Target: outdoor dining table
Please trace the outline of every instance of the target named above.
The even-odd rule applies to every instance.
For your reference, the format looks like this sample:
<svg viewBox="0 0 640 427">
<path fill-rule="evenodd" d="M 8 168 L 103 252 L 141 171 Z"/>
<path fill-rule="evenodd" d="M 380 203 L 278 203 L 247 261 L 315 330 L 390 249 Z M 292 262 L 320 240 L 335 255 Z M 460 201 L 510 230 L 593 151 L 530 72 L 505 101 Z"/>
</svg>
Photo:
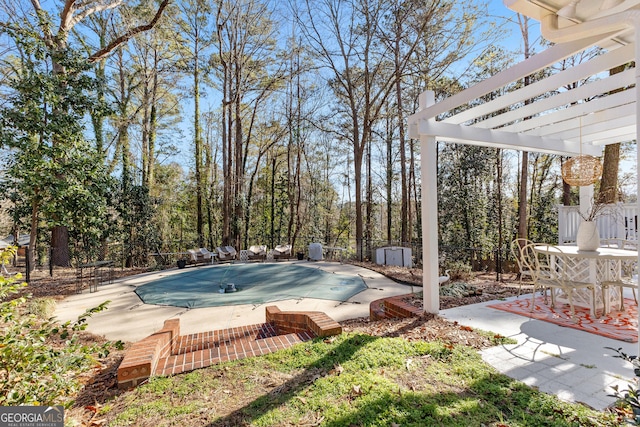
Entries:
<svg viewBox="0 0 640 427">
<path fill-rule="evenodd" d="M 563 255 L 564 265 L 560 266 L 570 280 L 592 283 L 596 286 L 596 309 L 602 308 L 605 314 L 609 312 L 612 305 L 617 306 L 623 297 L 622 293 L 618 288 L 604 287 L 600 284 L 606 281 L 620 280 L 623 262 L 637 262 L 639 253 L 635 250 L 602 247 L 592 251 L 580 251 L 577 246 L 562 245 L 558 246 L 540 244 L 534 247 L 535 252 L 553 255 Z M 582 289 L 576 289 L 574 293 L 574 305 L 591 308 L 591 293 Z M 563 302 L 561 296 L 558 301 Z"/>
</svg>

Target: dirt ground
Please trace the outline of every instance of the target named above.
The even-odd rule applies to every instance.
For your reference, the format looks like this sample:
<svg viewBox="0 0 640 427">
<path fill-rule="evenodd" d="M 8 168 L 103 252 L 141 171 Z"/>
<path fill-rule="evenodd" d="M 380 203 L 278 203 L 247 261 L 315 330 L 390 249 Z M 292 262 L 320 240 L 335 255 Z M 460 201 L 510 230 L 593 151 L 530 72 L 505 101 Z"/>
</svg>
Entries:
<svg viewBox="0 0 640 427">
<path fill-rule="evenodd" d="M 419 318 L 370 322 L 368 318 L 354 319 L 341 323 L 345 332 L 356 331 L 376 336 L 399 336 L 411 340 L 441 340 L 453 345 L 460 344 L 480 349 L 493 345 L 491 338 L 477 333 L 473 329 L 450 322 L 433 315 L 425 315 Z M 117 389 L 117 369 L 127 348 L 132 343 L 125 343 L 125 350 L 115 350 L 105 359 L 101 360 L 99 366 L 84 379 L 86 386 L 77 399 L 74 408 L 69 411 L 75 419 L 82 419 L 83 425 L 92 426 L 100 425 L 96 415 L 97 409 L 111 398 L 122 392 Z M 476 273 L 472 279 L 465 281 L 466 296 L 441 296 L 441 308 L 445 309 L 463 305 L 509 297 L 518 293 L 519 284 L 513 274 L 503 275 L 498 282 L 495 273 Z M 54 277 L 50 277 L 47 271 L 32 273 L 31 282 L 27 289 L 34 297 L 49 297 L 60 299 L 75 293 L 76 272 L 72 269 L 54 271 Z M 397 281 L 422 287 L 422 269 L 387 266 L 380 266 L 369 263 L 358 263 L 358 265 L 377 271 Z M 80 338 L 88 344 L 104 342 L 104 338 L 83 332 Z M 140 269 L 122 271 L 115 268 L 114 272 L 115 278 L 138 273 L 145 271 Z M 419 294 L 408 298 L 413 304 L 421 306 L 422 302 Z M 442 286 L 451 285 L 454 280 Z"/>
</svg>

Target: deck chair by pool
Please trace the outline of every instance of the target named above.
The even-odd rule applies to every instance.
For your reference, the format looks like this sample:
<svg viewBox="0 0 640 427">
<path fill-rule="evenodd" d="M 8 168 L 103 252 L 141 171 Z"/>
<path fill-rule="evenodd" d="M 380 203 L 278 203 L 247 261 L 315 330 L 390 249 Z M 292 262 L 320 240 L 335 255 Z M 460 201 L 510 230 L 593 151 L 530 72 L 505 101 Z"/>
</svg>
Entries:
<svg viewBox="0 0 640 427">
<path fill-rule="evenodd" d="M 286 245 L 277 245 L 273 250 L 273 256 L 274 260 L 283 259 L 290 259 L 292 255 L 292 246 L 288 244 Z"/>
<path fill-rule="evenodd" d="M 251 245 L 247 251 L 247 258 L 250 260 L 265 260 L 267 255 L 267 249 L 266 245 Z"/>
<path fill-rule="evenodd" d="M 219 261 L 231 261 L 236 259 L 237 255 L 237 251 L 231 246 L 221 246 L 217 248 L 218 258 Z"/>
<path fill-rule="evenodd" d="M 194 264 L 211 262 L 212 254 L 205 248 L 200 248 L 196 250 L 192 249 L 188 250 L 189 256 L 189 263 Z"/>
</svg>

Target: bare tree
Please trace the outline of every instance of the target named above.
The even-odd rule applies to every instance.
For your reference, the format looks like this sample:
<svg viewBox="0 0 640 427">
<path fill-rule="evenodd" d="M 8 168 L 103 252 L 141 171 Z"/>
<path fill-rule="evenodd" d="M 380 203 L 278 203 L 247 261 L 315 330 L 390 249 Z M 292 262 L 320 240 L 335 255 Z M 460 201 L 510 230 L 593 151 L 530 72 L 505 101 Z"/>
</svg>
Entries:
<svg viewBox="0 0 640 427">
<path fill-rule="evenodd" d="M 224 183 L 223 190 L 222 215 L 223 219 L 222 243 L 239 247 L 242 241 L 242 228 L 241 223 L 245 215 L 246 203 L 245 194 L 247 160 L 252 133 L 261 109 L 271 93 L 282 83 L 284 65 L 275 58 L 275 23 L 268 5 L 257 0 L 244 0 L 238 1 L 218 0 L 215 7 L 215 16 L 217 53 L 211 58 L 211 64 L 216 74 L 222 94 L 222 166 Z"/>
<path fill-rule="evenodd" d="M 355 204 L 356 215 L 355 224 L 356 252 L 358 259 L 363 259 L 364 244 L 363 240 L 364 232 L 362 192 L 362 175 L 365 150 L 372 138 L 374 125 L 381 118 L 380 114 L 387 98 L 393 87 L 393 75 L 380 59 L 387 56 L 388 50 L 383 47 L 383 52 L 376 51 L 377 45 L 376 28 L 380 23 L 386 7 L 386 2 L 379 0 L 367 0 L 360 2 L 345 0 L 325 0 L 318 2 L 305 1 L 306 17 L 299 16 L 301 27 L 312 51 L 331 72 L 330 83 L 339 102 L 341 112 L 348 119 L 341 136 L 351 142 L 353 155 Z"/>
<path fill-rule="evenodd" d="M 189 0 L 181 3 L 182 17 L 179 23 L 182 35 L 186 38 L 189 51 L 187 55 L 186 66 L 192 78 L 192 92 L 194 108 L 193 127 L 194 166 L 196 193 L 196 230 L 198 243 L 200 247 L 204 246 L 204 198 L 207 186 L 207 176 L 205 172 L 204 145 L 202 134 L 201 115 L 201 110 L 200 106 L 202 85 L 202 69 L 207 66 L 202 62 L 205 60 L 208 48 L 212 45 L 215 32 L 209 21 L 212 9 L 208 2 L 200 0 Z"/>
</svg>

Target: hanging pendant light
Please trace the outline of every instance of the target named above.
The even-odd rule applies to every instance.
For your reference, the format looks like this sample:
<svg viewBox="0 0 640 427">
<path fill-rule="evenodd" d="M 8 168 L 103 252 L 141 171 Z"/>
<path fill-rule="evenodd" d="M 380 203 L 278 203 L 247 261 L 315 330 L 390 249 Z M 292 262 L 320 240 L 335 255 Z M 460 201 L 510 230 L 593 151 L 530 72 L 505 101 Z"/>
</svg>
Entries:
<svg viewBox="0 0 640 427">
<path fill-rule="evenodd" d="M 568 184 L 574 186 L 587 186 L 595 183 L 601 177 L 603 169 L 602 165 L 599 159 L 590 155 L 582 155 L 582 120 L 580 117 L 580 155 L 578 156 L 572 157 L 565 161 L 561 168 L 562 178 Z"/>
</svg>

